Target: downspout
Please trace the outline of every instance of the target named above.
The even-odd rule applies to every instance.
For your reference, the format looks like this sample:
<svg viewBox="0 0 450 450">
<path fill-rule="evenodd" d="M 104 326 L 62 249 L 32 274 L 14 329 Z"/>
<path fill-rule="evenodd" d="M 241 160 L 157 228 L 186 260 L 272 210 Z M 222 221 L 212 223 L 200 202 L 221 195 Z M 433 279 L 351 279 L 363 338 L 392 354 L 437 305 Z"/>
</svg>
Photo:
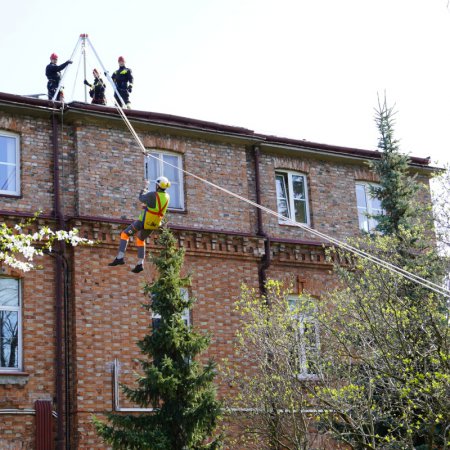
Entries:
<svg viewBox="0 0 450 450">
<path fill-rule="evenodd" d="M 63 264 L 64 244 L 57 241 L 55 254 L 55 325 L 55 381 L 57 422 L 56 439 L 56 450 L 63 450 L 64 440 L 64 423 L 65 419 L 64 402 L 64 353 L 63 332 L 64 326 L 63 322 L 64 306 L 63 293 L 64 295 L 63 282 Z M 56 221 L 58 229 L 65 229 L 65 223 L 61 209 L 60 198 L 59 153 L 58 130 L 57 117 L 53 112 L 52 119 L 53 170 L 54 169 L 53 183 L 54 201 L 53 215 Z"/>
<path fill-rule="evenodd" d="M 261 294 L 265 295 L 266 291 L 267 271 L 271 263 L 271 244 L 270 237 L 265 233 L 263 225 L 262 212 L 261 208 L 257 208 L 257 235 L 264 238 L 264 254 L 261 261 L 258 273 L 260 290 Z M 257 204 L 261 205 L 261 189 L 260 166 L 260 148 L 258 144 L 253 146 L 255 166 L 255 179 L 256 201 Z"/>
</svg>

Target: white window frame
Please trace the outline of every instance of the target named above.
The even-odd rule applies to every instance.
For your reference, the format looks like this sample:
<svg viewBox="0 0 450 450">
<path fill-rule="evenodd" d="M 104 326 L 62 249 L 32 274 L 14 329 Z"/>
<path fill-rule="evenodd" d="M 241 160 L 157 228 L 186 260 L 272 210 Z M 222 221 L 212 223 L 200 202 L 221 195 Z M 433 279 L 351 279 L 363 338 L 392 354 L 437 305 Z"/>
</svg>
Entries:
<svg viewBox="0 0 450 450">
<path fill-rule="evenodd" d="M 291 220 L 296 221 L 295 214 L 295 209 L 293 192 L 293 182 L 292 177 L 297 176 L 302 177 L 305 190 L 304 193 L 305 198 L 306 222 L 301 222 L 310 227 L 310 210 L 309 205 L 308 184 L 307 175 L 304 173 L 294 171 L 282 170 L 275 170 L 275 178 L 279 175 L 287 176 L 288 183 L 287 188 L 287 201 L 289 216 L 288 218 Z M 280 218 L 279 221 L 280 224 L 286 224 L 286 221 Z M 277 197 L 277 210 L 278 208 L 278 198 L 284 198 L 279 196 L 277 191 L 276 193 Z"/>
<path fill-rule="evenodd" d="M 380 208 L 374 208 L 372 203 L 375 198 L 371 195 L 370 191 L 370 187 L 379 187 L 379 185 L 375 183 L 357 181 L 355 184 L 355 192 L 358 215 L 358 221 L 360 230 L 362 230 L 368 233 L 372 232 L 376 228 L 378 221 L 372 217 L 368 216 L 373 215 L 383 214 L 383 210 Z M 358 204 L 358 186 L 362 187 L 364 191 L 366 206 Z M 366 219 L 362 220 L 363 215 Z"/>
<path fill-rule="evenodd" d="M 318 322 L 310 314 L 304 313 L 294 315 L 298 324 L 297 335 L 299 337 L 298 352 L 299 370 L 298 379 L 313 379 L 317 377 L 317 374 L 313 373 L 308 370 L 308 364 L 307 351 L 315 351 L 318 355 L 320 351 L 320 334 Z M 305 334 L 307 324 L 314 326 L 314 336 L 315 340 L 313 348 L 308 349 L 305 343 L 306 339 L 302 338 Z M 290 295 L 287 299 L 292 310 L 301 302 L 307 301 L 312 303 L 314 300 L 308 297 L 304 297 L 297 295 Z M 314 309 L 316 306 L 314 303 Z"/>
<path fill-rule="evenodd" d="M 15 172 L 16 182 L 14 190 L 5 190 L 1 189 L 1 183 L 0 186 L 0 195 L 21 196 L 20 187 L 21 182 L 20 177 L 20 136 L 16 134 L 6 131 L 0 130 L 0 137 L 13 138 L 15 141 L 15 152 L 16 162 L 15 164 L 3 162 L 0 161 L 0 165 L 5 166 L 15 166 Z"/>
<path fill-rule="evenodd" d="M 13 280 L 17 281 L 17 289 L 18 301 L 16 306 L 9 306 L 0 304 L 0 311 L 8 311 L 17 313 L 17 337 L 18 341 L 17 346 L 17 363 L 15 367 L 8 367 L 0 365 L 0 372 L 22 372 L 22 291 L 21 280 L 16 278 L 4 277 L 0 277 L 0 290 L 1 288 L 2 280 Z"/>
<path fill-rule="evenodd" d="M 164 155 L 168 155 L 177 158 L 178 168 L 182 169 L 183 160 L 181 155 L 178 153 L 153 149 L 148 149 L 148 153 L 157 157 L 158 159 L 155 160 L 157 165 L 157 177 L 164 176 L 164 167 L 165 165 L 163 161 Z M 174 210 L 184 211 L 185 207 L 184 198 L 184 183 L 183 172 L 179 170 L 179 178 L 178 187 L 174 182 L 174 180 L 170 180 L 171 182 L 171 187 L 166 191 L 170 194 L 171 190 L 177 189 L 178 194 L 180 201 L 180 205 L 175 207 L 173 204 L 169 204 L 169 209 Z M 152 190 L 156 179 L 150 179 L 149 169 L 149 165 L 148 163 L 149 159 L 156 159 L 151 156 L 146 156 L 145 161 L 145 178 L 149 183 L 149 189 Z"/>
</svg>

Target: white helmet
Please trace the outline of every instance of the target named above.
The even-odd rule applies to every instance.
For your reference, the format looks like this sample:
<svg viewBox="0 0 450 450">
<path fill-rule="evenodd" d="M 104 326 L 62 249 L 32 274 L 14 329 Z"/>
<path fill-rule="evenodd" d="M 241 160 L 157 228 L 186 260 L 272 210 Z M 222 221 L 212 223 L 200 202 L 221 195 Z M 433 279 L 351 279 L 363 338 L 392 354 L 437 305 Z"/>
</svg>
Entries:
<svg viewBox="0 0 450 450">
<path fill-rule="evenodd" d="M 171 184 L 167 177 L 163 177 L 165 176 L 161 176 L 156 179 L 156 184 L 160 189 L 164 190 L 169 188 Z"/>
</svg>

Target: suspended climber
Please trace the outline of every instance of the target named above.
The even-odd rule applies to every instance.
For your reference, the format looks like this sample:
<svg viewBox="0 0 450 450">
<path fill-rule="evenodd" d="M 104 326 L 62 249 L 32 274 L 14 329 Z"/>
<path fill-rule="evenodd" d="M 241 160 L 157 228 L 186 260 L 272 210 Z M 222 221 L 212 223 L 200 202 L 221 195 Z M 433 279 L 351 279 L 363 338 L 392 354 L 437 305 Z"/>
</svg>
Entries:
<svg viewBox="0 0 450 450">
<path fill-rule="evenodd" d="M 118 92 L 123 101 L 128 109 L 132 108 L 129 99 L 129 95 L 132 91 L 133 83 L 134 80 L 131 69 L 125 67 L 125 60 L 123 56 L 119 56 L 118 61 L 119 65 L 119 69 L 115 71 L 111 77 L 115 84 Z M 114 96 L 120 107 L 122 104 L 116 92 Z"/>
<path fill-rule="evenodd" d="M 89 94 L 92 99 L 92 104 L 106 105 L 106 100 L 105 93 L 106 85 L 100 76 L 99 72 L 94 67 L 93 71 L 94 81 L 91 85 L 87 80 L 84 80 L 84 84 L 90 88 Z"/>
<path fill-rule="evenodd" d="M 71 60 L 68 60 L 64 63 L 58 66 L 57 64 L 58 58 L 57 53 L 52 53 L 50 56 L 50 63 L 46 67 L 46 74 L 48 81 L 47 85 L 48 93 L 48 99 L 52 100 L 59 86 L 61 78 L 61 71 L 65 69 L 69 64 L 73 64 Z M 57 96 L 56 100 L 59 101 L 63 98 L 63 94 L 62 89 L 60 89 Z"/>
<path fill-rule="evenodd" d="M 138 260 L 137 264 L 131 271 L 136 274 L 143 270 L 145 255 L 145 240 L 154 230 L 159 228 L 161 225 L 169 204 L 170 196 L 166 191 L 170 186 L 170 182 L 166 177 L 162 176 L 157 178 L 156 183 L 156 191 L 147 192 L 143 189 L 140 193 L 138 200 L 144 204 L 143 209 L 138 219 L 126 228 L 121 233 L 118 253 L 114 261 L 107 265 L 112 266 L 122 265 L 125 263 L 124 258 L 128 242 L 130 237 L 136 234 L 136 244 L 138 248 Z"/>
</svg>

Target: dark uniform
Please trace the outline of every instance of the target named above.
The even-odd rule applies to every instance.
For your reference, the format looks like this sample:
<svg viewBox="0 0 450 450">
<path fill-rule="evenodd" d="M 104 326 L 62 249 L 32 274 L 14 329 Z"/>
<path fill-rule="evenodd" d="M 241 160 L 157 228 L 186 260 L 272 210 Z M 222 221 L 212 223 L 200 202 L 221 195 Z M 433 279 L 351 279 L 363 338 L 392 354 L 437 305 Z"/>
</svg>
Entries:
<svg viewBox="0 0 450 450">
<path fill-rule="evenodd" d="M 61 78 L 60 71 L 64 70 L 68 65 L 73 62 L 69 60 L 64 63 L 60 65 L 56 65 L 55 63 L 51 63 L 47 65 L 46 70 L 46 75 L 48 79 L 47 87 L 48 91 L 48 98 L 50 101 L 53 97 L 58 88 Z M 61 89 L 56 99 L 59 102 L 61 98 Z"/>
<path fill-rule="evenodd" d="M 129 93 L 131 92 L 134 79 L 131 70 L 123 65 L 117 70 L 113 73 L 112 78 L 117 88 L 117 89 L 125 104 L 129 107 L 130 103 L 129 98 Z M 118 97 L 116 93 L 114 96 L 117 102 L 121 105 L 120 99 Z"/>
<path fill-rule="evenodd" d="M 99 77 L 95 77 L 93 84 L 89 84 L 86 79 L 84 82 L 86 85 L 90 87 L 89 94 L 92 99 L 92 104 L 97 104 L 106 105 L 106 101 L 105 92 L 106 86 L 103 80 Z"/>
</svg>

